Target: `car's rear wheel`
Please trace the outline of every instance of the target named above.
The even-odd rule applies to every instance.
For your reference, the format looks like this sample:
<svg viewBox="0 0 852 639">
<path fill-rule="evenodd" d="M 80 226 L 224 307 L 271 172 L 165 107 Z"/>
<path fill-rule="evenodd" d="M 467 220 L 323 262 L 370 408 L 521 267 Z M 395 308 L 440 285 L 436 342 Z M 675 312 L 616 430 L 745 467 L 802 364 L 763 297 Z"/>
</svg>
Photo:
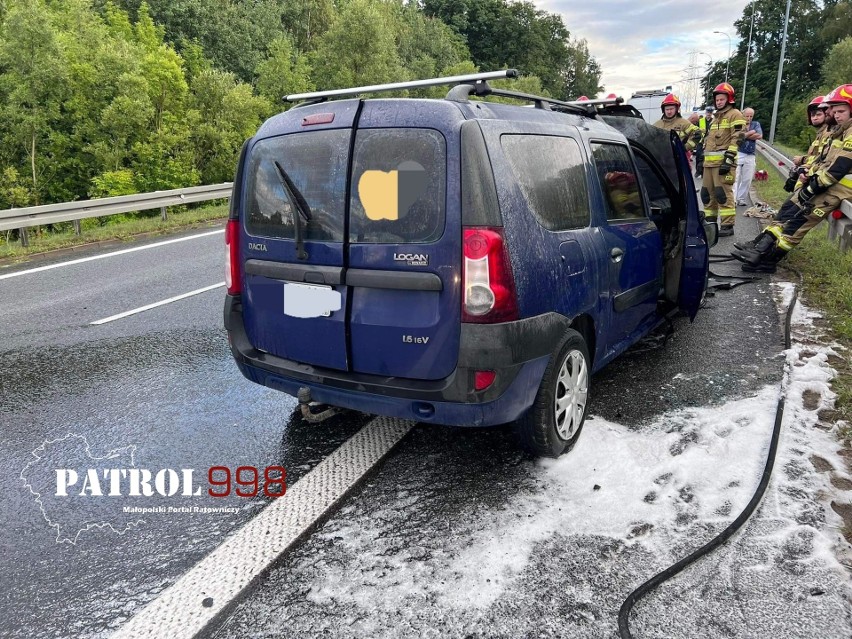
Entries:
<svg viewBox="0 0 852 639">
<path fill-rule="evenodd" d="M 590 369 L 590 359 L 587 346 L 581 334 L 573 329 L 568 329 L 550 359 L 532 407 L 515 425 L 521 447 L 538 456 L 557 457 L 571 450 L 579 438 L 586 416 L 589 395 Z"/>
</svg>

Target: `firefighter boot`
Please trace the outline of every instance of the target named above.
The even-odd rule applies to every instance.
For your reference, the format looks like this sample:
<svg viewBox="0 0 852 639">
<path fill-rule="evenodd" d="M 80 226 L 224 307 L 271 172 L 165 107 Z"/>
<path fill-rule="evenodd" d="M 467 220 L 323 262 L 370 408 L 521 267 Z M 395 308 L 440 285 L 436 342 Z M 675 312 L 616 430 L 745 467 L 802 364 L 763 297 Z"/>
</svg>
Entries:
<svg viewBox="0 0 852 639">
<path fill-rule="evenodd" d="M 748 250 L 753 249 L 760 239 L 764 234 L 764 232 L 760 232 L 756 237 L 749 241 L 744 242 L 742 241 L 733 243 L 733 245 L 736 249 L 743 250 Z"/>
<path fill-rule="evenodd" d="M 731 255 L 738 260 L 746 263 L 752 266 L 758 265 L 761 261 L 764 255 L 768 255 L 774 246 L 776 239 L 773 235 L 764 232 L 751 249 L 735 249 L 731 251 Z"/>
<path fill-rule="evenodd" d="M 755 273 L 776 273 L 777 264 L 786 257 L 788 251 L 782 249 L 775 246 L 768 254 L 765 254 L 757 265 L 744 264 L 740 267 L 744 272 Z"/>
</svg>

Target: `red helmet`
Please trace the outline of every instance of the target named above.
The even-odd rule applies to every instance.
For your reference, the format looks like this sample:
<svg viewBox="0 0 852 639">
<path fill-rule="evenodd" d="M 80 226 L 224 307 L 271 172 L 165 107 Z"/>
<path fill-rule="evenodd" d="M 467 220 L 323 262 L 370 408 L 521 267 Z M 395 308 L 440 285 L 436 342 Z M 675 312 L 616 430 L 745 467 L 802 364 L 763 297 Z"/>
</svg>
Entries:
<svg viewBox="0 0 852 639">
<path fill-rule="evenodd" d="M 606 96 L 607 101 L 608 100 L 612 100 L 617 99 L 617 95 L 615 93 L 611 93 Z"/>
<path fill-rule="evenodd" d="M 635 188 L 636 182 L 636 178 L 633 173 L 621 171 L 611 171 L 604 174 L 604 179 L 611 188 L 614 188 L 628 190 Z"/>
<path fill-rule="evenodd" d="M 824 97 L 825 96 L 815 96 L 811 101 L 808 106 L 808 110 L 810 110 L 813 108 L 811 107 L 816 108 L 823 103 Z"/>
<path fill-rule="evenodd" d="M 735 95 L 734 88 L 729 83 L 725 82 L 720 84 L 714 89 L 713 93 L 714 99 L 717 94 L 724 94 L 728 96 L 728 103 L 734 103 L 735 99 Z"/>
<path fill-rule="evenodd" d="M 839 104 L 847 104 L 852 110 L 852 83 L 839 86 L 825 96 L 824 103 L 828 105 Z"/>
<path fill-rule="evenodd" d="M 675 106 L 678 112 L 680 109 L 681 103 L 676 95 L 670 92 L 663 100 L 661 103 L 661 109 L 664 113 L 666 106 Z"/>
<path fill-rule="evenodd" d="M 589 99 L 587 96 L 583 95 L 581 95 L 578 99 L 577 97 L 577 101 L 589 101 Z"/>
</svg>

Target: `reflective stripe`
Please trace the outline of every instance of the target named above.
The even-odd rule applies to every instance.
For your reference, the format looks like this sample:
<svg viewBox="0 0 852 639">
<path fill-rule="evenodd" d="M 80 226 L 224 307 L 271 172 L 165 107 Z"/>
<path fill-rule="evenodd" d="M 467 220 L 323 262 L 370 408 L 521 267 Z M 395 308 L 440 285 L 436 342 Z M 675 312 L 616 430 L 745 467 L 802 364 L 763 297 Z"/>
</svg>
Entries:
<svg viewBox="0 0 852 639">
<path fill-rule="evenodd" d="M 765 228 L 764 231 L 769 233 L 775 237 L 775 238 L 780 240 L 782 233 L 783 235 L 781 226 L 770 225 Z"/>
<path fill-rule="evenodd" d="M 839 183 L 844 186 L 848 188 L 852 188 L 852 174 L 848 174 L 840 180 Z"/>
<path fill-rule="evenodd" d="M 795 246 L 789 242 L 789 241 L 782 237 L 780 237 L 777 242 L 777 248 L 785 251 L 789 251 Z"/>
<path fill-rule="evenodd" d="M 722 219 L 734 217 L 736 216 L 736 210 L 734 209 L 719 209 L 719 214 Z"/>
<path fill-rule="evenodd" d="M 723 159 L 724 155 L 723 153 L 705 153 L 704 155 L 705 161 L 708 160 L 719 160 Z"/>
<path fill-rule="evenodd" d="M 732 122 L 732 126 L 736 126 L 739 125 L 744 126 L 747 124 L 745 120 L 736 120 Z"/>
<path fill-rule="evenodd" d="M 828 188 L 834 185 L 837 181 L 834 177 L 829 174 L 825 169 L 821 169 L 815 173 L 819 184 Z"/>
</svg>

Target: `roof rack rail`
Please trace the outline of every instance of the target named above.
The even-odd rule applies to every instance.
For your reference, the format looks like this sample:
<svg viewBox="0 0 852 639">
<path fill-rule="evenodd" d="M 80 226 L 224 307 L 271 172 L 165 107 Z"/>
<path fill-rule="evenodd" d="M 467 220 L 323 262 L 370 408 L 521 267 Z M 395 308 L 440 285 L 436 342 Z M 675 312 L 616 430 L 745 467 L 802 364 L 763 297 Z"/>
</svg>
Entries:
<svg viewBox="0 0 852 639">
<path fill-rule="evenodd" d="M 525 93 L 493 88 L 485 82 L 478 82 L 474 84 L 462 84 L 452 88 L 447 94 L 446 99 L 457 101 L 466 101 L 472 93 L 481 98 L 489 95 L 532 101 L 536 108 L 547 110 L 571 110 L 586 115 L 595 115 L 598 106 L 615 106 L 624 102 L 623 98 L 575 101 L 564 101 L 553 98 Z"/>
<path fill-rule="evenodd" d="M 283 100 L 289 102 L 308 100 L 316 102 L 321 102 L 330 98 L 356 95 L 366 93 L 373 93 L 452 84 L 483 81 L 491 79 L 514 78 L 518 77 L 518 72 L 515 68 L 498 71 L 478 73 L 421 80 L 417 80 L 386 84 L 374 85 L 290 95 L 284 96 Z"/>
</svg>

